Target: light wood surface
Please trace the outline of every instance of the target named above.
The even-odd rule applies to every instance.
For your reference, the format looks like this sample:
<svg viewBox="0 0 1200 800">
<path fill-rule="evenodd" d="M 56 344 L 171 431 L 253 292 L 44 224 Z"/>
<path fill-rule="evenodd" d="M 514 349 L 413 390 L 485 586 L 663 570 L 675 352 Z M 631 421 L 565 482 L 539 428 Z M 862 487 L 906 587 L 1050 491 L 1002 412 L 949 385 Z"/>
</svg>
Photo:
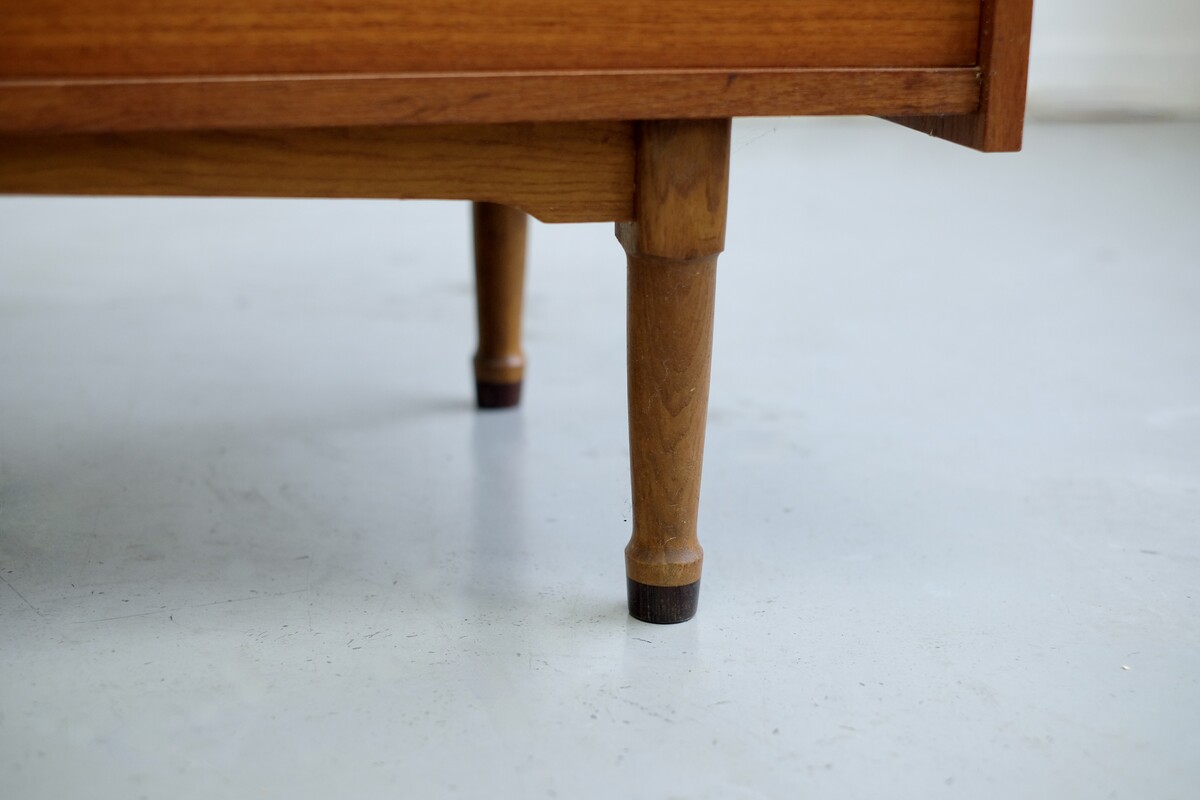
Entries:
<svg viewBox="0 0 1200 800">
<path fill-rule="evenodd" d="M 1032 15 L 1032 0 L 983 0 L 980 40 L 981 97 L 979 110 L 965 115 L 911 116 L 893 117 L 894 121 L 925 133 L 986 152 L 1016 151 L 1021 149 L 1023 134 Z"/>
<path fill-rule="evenodd" d="M 717 257 L 724 245 L 729 156 L 729 120 L 646 122 L 639 125 L 637 174 L 638 196 L 636 220 L 618 225 L 618 236 L 628 256 L 628 380 L 633 501 L 633 533 L 626 551 L 627 576 L 633 581 L 650 586 L 679 587 L 699 581 L 703 557 L 696 528 L 708 398 Z"/>
<path fill-rule="evenodd" d="M 478 347 L 473 361 L 478 403 L 483 408 L 507 407 L 518 404 L 525 368 L 525 359 L 521 339 L 527 224 L 526 214 L 516 209 L 493 203 L 474 203 L 473 208 L 473 228 L 478 330 Z"/>
<path fill-rule="evenodd" d="M 682 68 L 970 66 L 976 64 L 979 0 L 684 0 L 564 2 L 557 0 L 241 0 L 235 4 L 225 0 L 4 0 L 0 17 L 0 77 L 135 77 L 155 76 L 647 69 Z"/>
<path fill-rule="evenodd" d="M 64 136 L 0 136 L 0 192 L 35 194 L 393 198 L 465 199 L 493 202 L 520 208 L 547 222 L 631 220 L 633 211 L 634 149 L 632 124 L 617 122 L 303 130 L 72 135 Z"/>
<path fill-rule="evenodd" d="M 0 80 L 0 132 L 128 132 L 132 131 L 435 124 L 842 114 L 901 115 L 969 113 L 979 108 L 980 86 L 977 67 L 950 68 L 635 70 L 621 72 L 315 75 L 69 80 L 60 79 Z"/>
</svg>

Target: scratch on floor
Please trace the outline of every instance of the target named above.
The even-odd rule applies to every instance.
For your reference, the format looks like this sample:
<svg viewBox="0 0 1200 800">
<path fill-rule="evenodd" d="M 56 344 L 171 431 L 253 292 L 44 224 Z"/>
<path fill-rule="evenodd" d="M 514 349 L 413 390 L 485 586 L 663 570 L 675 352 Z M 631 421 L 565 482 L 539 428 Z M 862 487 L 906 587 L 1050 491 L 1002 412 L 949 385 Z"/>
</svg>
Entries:
<svg viewBox="0 0 1200 800">
<path fill-rule="evenodd" d="M 44 618 L 40 611 L 2 575 L 0 575 L 0 580 L 7 586 L 39 617 Z"/>
<path fill-rule="evenodd" d="M 184 610 L 202 608 L 218 605 L 238 603 L 297 594 L 310 591 L 306 588 L 283 592 L 262 594 L 239 598 L 234 598 L 190 605 L 181 606 L 170 608 L 165 607 L 161 609 L 97 619 L 77 620 L 73 624 L 87 624 L 133 618 L 165 613 L 171 615 L 175 612 Z"/>
</svg>

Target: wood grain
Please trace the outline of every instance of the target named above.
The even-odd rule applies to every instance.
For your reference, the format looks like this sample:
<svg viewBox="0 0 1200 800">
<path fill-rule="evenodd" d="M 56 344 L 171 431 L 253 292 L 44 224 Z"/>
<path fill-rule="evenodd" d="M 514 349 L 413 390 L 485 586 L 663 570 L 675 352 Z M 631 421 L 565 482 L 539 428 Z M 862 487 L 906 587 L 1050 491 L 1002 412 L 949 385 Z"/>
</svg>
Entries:
<svg viewBox="0 0 1200 800">
<path fill-rule="evenodd" d="M 633 533 L 626 552 L 627 579 L 646 586 L 681 587 L 699 581 L 704 556 L 696 534 L 709 385 L 717 256 L 724 246 L 729 157 L 729 120 L 643 122 L 639 127 L 636 218 L 617 225 L 617 234 L 628 256 L 628 380 L 633 501 Z"/>
<path fill-rule="evenodd" d="M 211 78 L 24 80 L 0 81 L 0 132 L 52 133 L 437 124 L 846 114 L 899 115 L 960 114 L 978 110 L 981 95 L 977 68 L 937 68 L 637 71 L 557 73 L 424 74 L 333 76 L 306 75 Z"/>
<path fill-rule="evenodd" d="M 0 15 L 0 77 L 107 77 L 265 74 L 787 67 L 964 66 L 976 64 L 979 0 L 686 0 L 563 2 L 559 0 L 244 0 L 27 0 L 4 0 Z"/>
<path fill-rule="evenodd" d="M 479 406 L 485 408 L 509 407 L 518 403 L 525 369 L 525 359 L 521 339 L 527 224 L 526 214 L 516 209 L 492 203 L 474 203 L 473 208 L 473 226 L 478 332 L 478 346 L 473 362 Z"/>
<path fill-rule="evenodd" d="M 608 221 L 632 219 L 634 167 L 633 124 L 616 122 L 381 128 L 31 136 L 0 136 L 0 189 L 1 193 L 120 195 L 405 198 L 464 199 L 500 203 L 522 209 L 544 221 Z"/>
<path fill-rule="evenodd" d="M 1005 152 L 1021 150 L 1023 134 L 1032 14 L 1032 0 L 984 0 L 980 34 L 981 99 L 978 111 L 963 115 L 919 116 L 904 115 L 889 117 L 897 122 L 925 133 L 986 152 Z"/>
</svg>

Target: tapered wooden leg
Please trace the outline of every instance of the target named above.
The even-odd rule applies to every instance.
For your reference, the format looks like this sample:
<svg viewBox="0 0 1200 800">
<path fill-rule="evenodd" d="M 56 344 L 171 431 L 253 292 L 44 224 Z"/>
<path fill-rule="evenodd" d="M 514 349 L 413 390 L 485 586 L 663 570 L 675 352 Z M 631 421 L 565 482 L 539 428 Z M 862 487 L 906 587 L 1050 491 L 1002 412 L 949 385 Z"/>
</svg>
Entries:
<svg viewBox="0 0 1200 800">
<path fill-rule="evenodd" d="M 525 363 L 521 345 L 521 325 L 525 262 L 527 218 L 524 212 L 504 205 L 476 202 L 473 207 L 477 310 L 479 341 L 474 360 L 474 368 L 478 407 L 484 409 L 512 407 L 519 403 Z"/>
<path fill-rule="evenodd" d="M 716 264 L 724 243 L 730 129 L 728 120 L 643 122 L 639 127 L 636 220 L 617 225 L 617 234 L 628 255 L 628 383 L 634 532 L 625 552 L 630 613 L 637 618 L 658 624 L 687 621 L 696 613 L 703 555 L 696 533 L 710 372 Z"/>
</svg>

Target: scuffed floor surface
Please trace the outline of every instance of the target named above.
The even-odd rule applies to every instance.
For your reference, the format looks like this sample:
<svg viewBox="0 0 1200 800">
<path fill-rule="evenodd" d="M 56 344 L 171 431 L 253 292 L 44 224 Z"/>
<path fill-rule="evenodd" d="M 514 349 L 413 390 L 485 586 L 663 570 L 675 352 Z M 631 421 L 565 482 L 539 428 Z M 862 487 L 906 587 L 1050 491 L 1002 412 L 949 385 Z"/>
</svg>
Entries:
<svg viewBox="0 0 1200 800">
<path fill-rule="evenodd" d="M 609 226 L 534 226 L 527 317 L 528 384 L 521 412 L 477 414 L 470 408 L 473 320 L 465 203 L 3 199 L 0 214 L 0 796 L 7 798 L 760 798 L 1191 798 L 1200 792 L 1200 145 L 1199 125 L 1032 126 L 1024 155 L 983 157 L 877 121 L 746 122 L 735 129 L 728 254 L 723 258 L 701 528 L 707 559 L 700 616 L 688 625 L 655 628 L 626 618 L 622 554 L 629 518 L 623 360 L 624 258 Z"/>
</svg>

